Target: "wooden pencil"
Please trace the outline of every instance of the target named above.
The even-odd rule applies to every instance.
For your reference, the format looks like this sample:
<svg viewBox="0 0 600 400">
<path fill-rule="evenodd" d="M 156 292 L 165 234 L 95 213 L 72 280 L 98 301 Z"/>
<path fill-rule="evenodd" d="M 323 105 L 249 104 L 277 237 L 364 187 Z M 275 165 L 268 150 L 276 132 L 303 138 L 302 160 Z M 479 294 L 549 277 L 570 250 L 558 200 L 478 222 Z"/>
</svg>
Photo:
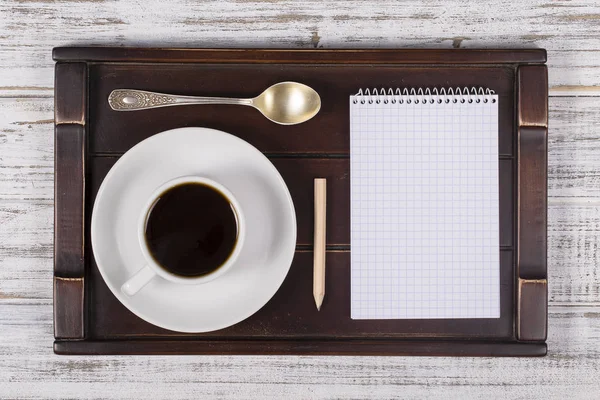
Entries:
<svg viewBox="0 0 600 400">
<path fill-rule="evenodd" d="M 326 239 L 326 179 L 322 178 L 318 178 L 314 180 L 314 247 L 313 278 L 313 294 L 317 309 L 320 311 L 325 294 Z"/>
</svg>

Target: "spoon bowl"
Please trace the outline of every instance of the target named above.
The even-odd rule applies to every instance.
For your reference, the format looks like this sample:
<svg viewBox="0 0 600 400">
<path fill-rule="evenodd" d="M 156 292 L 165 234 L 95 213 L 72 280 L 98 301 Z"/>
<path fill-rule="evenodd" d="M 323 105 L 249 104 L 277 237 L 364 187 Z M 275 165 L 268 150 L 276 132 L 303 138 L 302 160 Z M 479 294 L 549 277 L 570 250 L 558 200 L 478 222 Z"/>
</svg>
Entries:
<svg viewBox="0 0 600 400">
<path fill-rule="evenodd" d="M 321 100 L 319 95 L 315 90 L 308 86 L 297 82 L 282 82 L 271 86 L 258 96 L 252 100 L 252 106 L 261 112 L 268 119 L 276 123 L 284 125 L 290 125 L 302 123 L 312 118 L 319 112 L 321 105 Z"/>
</svg>

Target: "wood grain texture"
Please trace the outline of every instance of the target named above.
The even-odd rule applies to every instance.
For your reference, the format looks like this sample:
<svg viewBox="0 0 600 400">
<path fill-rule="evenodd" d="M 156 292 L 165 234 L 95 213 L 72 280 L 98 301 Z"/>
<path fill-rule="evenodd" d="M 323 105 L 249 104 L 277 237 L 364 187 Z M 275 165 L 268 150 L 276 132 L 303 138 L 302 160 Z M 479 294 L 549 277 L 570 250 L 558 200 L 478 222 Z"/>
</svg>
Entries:
<svg viewBox="0 0 600 400">
<path fill-rule="evenodd" d="M 55 124 L 67 124 L 86 125 L 87 99 L 87 65 L 84 63 L 57 63 L 55 69 Z"/>
<path fill-rule="evenodd" d="M 282 51 L 281 49 L 217 49 L 197 48 L 193 49 L 179 48 L 121 48 L 97 46 L 93 47 L 58 47 L 53 49 L 53 59 L 58 62 L 64 61 L 71 62 L 122 62 L 151 63 L 252 64 L 332 64 L 336 63 L 359 64 L 414 64 L 419 65 L 435 63 L 440 64 L 490 64 L 545 63 L 547 60 L 546 51 L 541 49 L 405 49 L 399 51 L 395 49 L 339 49 L 331 51 L 316 49 L 295 49 Z"/>
<path fill-rule="evenodd" d="M 54 265 L 55 275 L 66 278 L 72 277 L 80 278 L 84 276 L 84 245 L 85 179 L 84 165 L 85 155 L 85 132 L 83 126 L 74 124 L 56 125 L 55 132 L 55 206 Z"/>
<path fill-rule="evenodd" d="M 43 1 L 7 1 L 0 6 L 5 19 L 0 48 L 0 86 L 6 95 L 36 94 L 52 92 L 53 70 L 49 49 L 57 45 L 74 44 L 85 45 L 96 44 L 154 46 L 320 48 L 409 47 L 454 48 L 540 47 L 549 49 L 550 83 L 552 87 L 569 85 L 600 86 L 599 6 L 595 0 L 560 1 L 533 0 L 525 9 L 509 7 L 502 1 L 478 4 L 439 0 L 424 3 L 412 0 L 397 1 L 389 0 L 378 1 L 376 6 L 356 0 L 323 2 L 319 0 L 297 2 L 292 0 L 250 1 L 203 1 L 177 0 L 169 2 L 169 8 L 160 0 L 114 2 L 65 0 L 57 2 Z"/>
<path fill-rule="evenodd" d="M 94 94 L 89 103 L 89 148 L 91 153 L 122 153 L 150 135 L 169 129 L 188 126 L 207 126 L 229 132 L 240 137 L 266 153 L 349 153 L 349 120 L 342 117 L 349 114 L 348 96 L 358 93 L 359 88 L 421 86 L 452 87 L 472 86 L 474 82 L 487 83 L 499 96 L 499 151 L 502 156 L 514 155 L 514 69 L 511 65 L 466 67 L 447 66 L 427 67 L 380 65 L 374 68 L 374 64 L 359 65 L 251 64 L 237 64 L 224 66 L 216 64 L 139 64 L 102 63 L 90 66 L 90 93 Z M 272 84 L 287 80 L 303 82 L 316 90 L 322 99 L 322 108 L 316 116 L 303 124 L 284 126 L 270 122 L 256 110 L 249 107 L 214 105 L 169 107 L 137 112 L 114 112 L 106 100 L 112 90 L 124 87 L 185 95 L 206 94 L 230 97 L 254 97 Z M 234 111 L 236 118 L 228 118 Z"/>
<path fill-rule="evenodd" d="M 524 279 L 518 279 L 516 333 L 517 337 L 520 341 L 541 342 L 546 340 L 547 336 L 547 303 L 548 283 L 546 279 L 538 279 L 534 280 Z"/>
<path fill-rule="evenodd" d="M 528 279 L 546 279 L 547 275 L 547 200 L 548 196 L 547 183 L 547 127 L 521 126 L 519 130 L 518 139 L 519 143 L 518 160 L 518 182 L 519 186 L 518 199 L 519 223 L 517 229 L 517 255 L 518 277 Z M 548 114 L 545 109 L 543 114 Z"/>
<path fill-rule="evenodd" d="M 54 329 L 54 334 L 55 338 L 72 340 L 73 339 L 83 339 L 85 336 L 85 313 L 83 312 L 85 299 L 84 294 L 85 282 L 83 277 L 79 278 L 68 278 L 54 277 L 54 300 L 53 300 L 55 320 Z"/>
<path fill-rule="evenodd" d="M 534 0 L 523 6 L 498 0 L 490 2 L 383 0 L 376 3 L 356 1 L 192 1 L 188 0 L 162 1 L 0 1 L 0 327 L 0 398 L 224 398 L 410 398 L 496 398 L 593 399 L 599 391 L 600 357 L 600 249 L 600 158 L 600 120 L 598 90 L 600 83 L 600 6 L 596 0 Z M 549 120 L 549 224 L 548 249 L 549 299 L 548 356 L 540 359 L 474 359 L 358 357 L 61 357 L 51 354 L 52 329 L 53 103 L 53 65 L 50 49 L 56 45 L 104 45 L 313 48 L 451 47 L 543 47 L 547 49 L 551 95 Z"/>
<path fill-rule="evenodd" d="M 513 255 L 511 251 L 502 251 L 500 256 L 501 270 L 501 318 L 476 320 L 458 319 L 449 321 L 437 319 L 423 320 L 379 320 L 364 321 L 350 319 L 350 282 L 349 271 L 350 252 L 331 251 L 327 252 L 328 278 L 325 291 L 330 295 L 325 297 L 321 312 L 316 311 L 312 294 L 312 252 L 298 251 L 287 276 L 280 289 L 264 307 L 251 317 L 231 327 L 215 332 L 196 334 L 187 334 L 169 331 L 152 325 L 136 317 L 113 296 L 100 275 L 96 265 L 92 264 L 87 278 L 88 290 L 92 298 L 89 308 L 89 339 L 163 338 L 254 340 L 263 340 L 274 338 L 281 340 L 294 338 L 308 342 L 317 339 L 331 342 L 341 339 L 351 339 L 362 340 L 370 338 L 387 339 L 398 339 L 419 337 L 428 338 L 458 339 L 464 337 L 476 341 L 498 339 L 508 341 L 514 337 L 513 309 L 515 309 Z M 319 350 L 333 354 L 327 347 L 326 341 L 305 349 L 315 353 Z M 269 345 L 253 347 L 254 354 L 260 354 L 260 348 L 268 351 Z M 459 354 L 463 349 L 445 349 L 445 354 Z M 297 351 L 304 350 L 298 346 Z M 340 350 L 348 350 L 341 346 Z"/>
<path fill-rule="evenodd" d="M 86 317 L 85 302 L 85 233 L 86 151 L 87 89 L 87 65 L 80 63 L 58 63 L 56 67 L 55 86 L 55 130 L 54 141 L 55 159 L 54 177 L 55 181 L 54 204 L 54 314 L 55 318 L 54 333 L 56 338 L 72 340 L 84 338 Z"/>
<path fill-rule="evenodd" d="M 0 98 L 0 198 L 4 200 L 8 199 L 33 201 L 38 200 L 54 200 L 54 132 L 53 127 L 54 119 L 53 98 Z"/>
<path fill-rule="evenodd" d="M 237 340 L 229 341 L 211 340 L 158 341 L 150 339 L 135 342 L 126 339 L 110 341 L 55 341 L 54 346 L 55 353 L 61 355 L 83 355 L 94 356 L 110 354 L 131 355 L 222 355 L 310 355 L 333 356 L 433 356 L 490 357 L 512 356 L 533 357 L 544 356 L 547 352 L 546 343 L 509 342 L 509 343 L 471 340 L 460 346 L 451 341 L 430 341 L 426 342 L 412 341 L 400 341 L 385 339 L 375 341 L 369 340 L 326 340 L 322 339 L 273 341 Z"/>
<path fill-rule="evenodd" d="M 521 127 L 526 126 L 548 127 L 548 86 L 547 67 L 544 65 L 527 65 L 519 67 L 517 72 L 518 98 L 518 123 Z"/>
<path fill-rule="evenodd" d="M 545 399 L 561 400 L 565 398 L 593 399 L 598 387 L 600 347 L 593 345 L 600 334 L 600 314 L 597 307 L 582 306 L 552 307 L 549 316 L 549 346 L 552 352 L 544 358 L 485 358 L 353 357 L 225 356 L 133 357 L 113 356 L 91 357 L 68 357 L 51 355 L 48 345 L 52 339 L 52 306 L 48 303 L 28 303 L 13 306 L 10 313 L 0 313 L 0 320 L 3 330 L 0 340 L 1 359 L 0 392 L 3 398 L 39 398 L 118 399 L 167 397 L 171 399 L 214 398 L 263 398 L 270 399 L 293 398 L 327 399 L 344 397 L 360 399 L 377 398 L 395 398 L 405 394 L 411 398 L 538 398 L 542 387 Z"/>
</svg>

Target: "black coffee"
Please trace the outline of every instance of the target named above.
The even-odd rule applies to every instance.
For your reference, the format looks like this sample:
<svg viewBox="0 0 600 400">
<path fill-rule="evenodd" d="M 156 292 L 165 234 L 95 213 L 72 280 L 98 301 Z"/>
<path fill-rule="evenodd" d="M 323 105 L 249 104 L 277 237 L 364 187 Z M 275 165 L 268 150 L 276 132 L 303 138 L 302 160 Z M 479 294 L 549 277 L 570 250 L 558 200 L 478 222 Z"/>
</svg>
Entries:
<svg viewBox="0 0 600 400">
<path fill-rule="evenodd" d="M 213 272 L 226 262 L 232 253 L 237 241 L 237 218 L 232 205 L 222 193 L 211 187 L 198 183 L 185 183 L 170 189 L 161 195 L 150 212 L 147 221 L 145 233 L 147 244 L 154 259 L 166 270 L 175 274 L 190 277 L 200 276 Z"/>
</svg>

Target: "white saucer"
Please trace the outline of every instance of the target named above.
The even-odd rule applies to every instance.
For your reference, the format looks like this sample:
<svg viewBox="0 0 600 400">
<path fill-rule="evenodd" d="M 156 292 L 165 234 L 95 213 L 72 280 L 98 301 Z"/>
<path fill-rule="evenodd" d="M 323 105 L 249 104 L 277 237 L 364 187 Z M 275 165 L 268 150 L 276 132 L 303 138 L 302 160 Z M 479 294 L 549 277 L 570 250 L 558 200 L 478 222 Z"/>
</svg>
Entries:
<svg viewBox="0 0 600 400">
<path fill-rule="evenodd" d="M 105 178 L 96 197 L 91 221 L 91 240 L 98 268 L 111 291 L 128 309 L 141 318 L 155 325 L 171 330 L 185 332 L 205 332 L 225 328 L 246 319 L 266 304 L 279 288 L 288 273 L 294 254 L 296 243 L 296 221 L 293 203 L 285 183 L 276 169 L 266 157 L 247 142 L 224 132 L 203 128 L 182 128 L 159 133 L 138 144 L 121 157 Z M 144 205 L 153 191 L 163 183 L 180 176 L 196 175 L 217 181 L 229 189 L 237 199 L 246 217 L 247 236 L 243 248 L 235 265 L 222 276 L 210 282 L 197 285 L 181 285 L 156 277 L 131 298 L 120 291 L 121 285 L 145 265 L 137 235 L 137 221 Z"/>
</svg>

